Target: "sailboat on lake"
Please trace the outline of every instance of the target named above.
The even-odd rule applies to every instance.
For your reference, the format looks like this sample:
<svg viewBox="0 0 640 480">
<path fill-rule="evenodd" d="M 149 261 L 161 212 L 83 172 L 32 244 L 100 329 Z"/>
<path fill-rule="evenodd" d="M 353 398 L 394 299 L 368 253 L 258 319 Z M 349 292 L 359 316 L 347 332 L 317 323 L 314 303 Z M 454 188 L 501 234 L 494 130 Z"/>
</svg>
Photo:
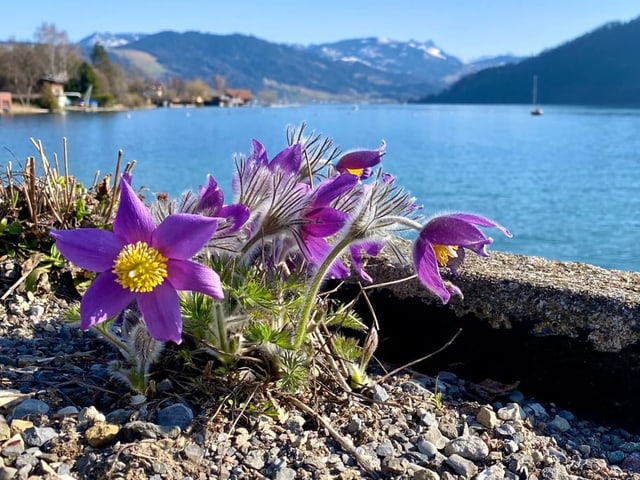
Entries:
<svg viewBox="0 0 640 480">
<path fill-rule="evenodd" d="M 531 115 L 538 116 L 543 115 L 543 110 L 537 104 L 537 75 L 534 75 L 533 80 L 532 103 L 533 107 L 531 111 Z"/>
</svg>

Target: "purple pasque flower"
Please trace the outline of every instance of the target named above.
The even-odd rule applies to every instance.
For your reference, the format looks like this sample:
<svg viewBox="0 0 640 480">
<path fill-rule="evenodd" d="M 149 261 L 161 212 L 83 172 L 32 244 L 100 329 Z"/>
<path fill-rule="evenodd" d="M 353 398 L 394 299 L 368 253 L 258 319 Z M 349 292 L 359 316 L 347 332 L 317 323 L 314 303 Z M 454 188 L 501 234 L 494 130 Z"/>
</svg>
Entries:
<svg viewBox="0 0 640 480">
<path fill-rule="evenodd" d="M 267 167 L 272 171 L 278 168 L 288 173 L 297 173 L 302 163 L 302 146 L 299 142 L 287 147 L 277 154 L 269 161 L 266 150 L 263 144 L 257 140 L 252 139 L 252 152 L 248 161 Z"/>
<path fill-rule="evenodd" d="M 225 221 L 220 227 L 218 233 L 225 229 L 225 233 L 231 233 L 235 232 L 246 223 L 250 215 L 250 210 L 246 205 L 240 204 L 236 204 L 224 205 L 224 193 L 218 186 L 217 182 L 212 175 L 208 175 L 207 187 L 200 187 L 200 191 L 195 209 L 197 212 L 207 216 L 221 218 Z"/>
<path fill-rule="evenodd" d="M 362 179 L 366 179 L 371 175 L 372 167 L 380 163 L 382 157 L 385 153 L 386 147 L 386 143 L 383 139 L 381 146 L 375 150 L 360 150 L 349 152 L 341 156 L 336 165 L 336 170 L 341 173 L 349 173 L 357 176 Z"/>
<path fill-rule="evenodd" d="M 51 230 L 51 236 L 55 239 L 58 250 L 71 262 L 82 268 L 99 273 L 84 295 L 80 305 L 81 328 L 85 330 L 114 316 L 136 300 L 150 334 L 155 340 L 181 343 L 182 323 L 177 290 L 193 290 L 218 299 L 224 298 L 218 273 L 190 259 L 209 241 L 217 229 L 218 219 L 200 215 L 184 214 L 174 214 L 167 216 L 156 228 L 149 210 L 137 196 L 130 184 L 130 175 L 123 175 L 120 184 L 120 202 L 113 225 L 113 232 L 94 228 L 83 228 L 72 230 Z"/>
<path fill-rule="evenodd" d="M 270 161 L 263 145 L 258 140 L 252 140 L 252 153 L 247 157 L 241 157 L 237 164 L 237 171 L 232 180 L 232 186 L 238 203 L 245 205 L 253 212 L 263 206 L 265 202 L 271 202 L 276 189 L 283 183 L 298 174 L 302 163 L 302 145 L 298 143 L 287 147 L 279 153 Z"/>
<path fill-rule="evenodd" d="M 319 265 L 326 257 L 332 248 L 325 238 L 336 234 L 341 230 L 349 219 L 349 215 L 343 211 L 330 206 L 332 202 L 352 189 L 358 182 L 357 176 L 346 173 L 328 179 L 321 183 L 310 195 L 310 203 L 302 213 L 303 221 L 300 231 L 300 248 L 305 256 L 312 264 Z"/>
<path fill-rule="evenodd" d="M 462 295 L 460 289 L 449 282 L 445 282 L 441 276 L 439 267 L 448 267 L 454 275 L 464 259 L 465 249 L 469 249 L 482 256 L 489 256 L 485 248 L 492 243 L 493 239 L 485 235 L 478 227 L 489 227 L 496 228 L 506 236 L 511 237 L 511 233 L 500 225 L 482 216 L 462 213 L 453 213 L 434 217 L 425 224 L 413 246 L 413 256 L 414 264 L 419 280 L 445 303 L 449 301 L 452 294 Z"/>
</svg>

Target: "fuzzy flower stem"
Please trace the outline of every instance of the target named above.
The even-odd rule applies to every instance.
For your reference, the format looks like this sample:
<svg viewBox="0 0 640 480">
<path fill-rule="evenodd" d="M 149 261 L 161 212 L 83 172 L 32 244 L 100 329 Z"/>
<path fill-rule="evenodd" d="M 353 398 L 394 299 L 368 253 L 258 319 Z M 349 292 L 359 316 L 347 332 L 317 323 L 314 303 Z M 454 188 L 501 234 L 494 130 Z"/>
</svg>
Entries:
<svg viewBox="0 0 640 480">
<path fill-rule="evenodd" d="M 118 348 L 121 352 L 127 356 L 127 360 L 130 360 L 132 355 L 126 345 L 108 331 L 108 327 L 105 323 L 97 324 L 96 329 L 109 341 Z"/>
<path fill-rule="evenodd" d="M 297 328 L 295 341 L 293 345 L 295 350 L 299 349 L 304 340 L 312 309 L 325 276 L 327 272 L 333 263 L 340 255 L 354 240 L 348 236 L 345 236 L 328 255 L 319 267 L 307 292 L 299 324 Z"/>
<path fill-rule="evenodd" d="M 400 224 L 419 231 L 423 228 L 423 225 L 409 218 L 401 216 L 389 216 L 385 217 L 385 222 Z"/>
<path fill-rule="evenodd" d="M 218 347 L 225 353 L 229 353 L 229 346 L 227 340 L 227 335 L 225 317 L 220 304 L 214 304 L 213 311 L 214 320 L 217 331 L 218 339 Z"/>
</svg>

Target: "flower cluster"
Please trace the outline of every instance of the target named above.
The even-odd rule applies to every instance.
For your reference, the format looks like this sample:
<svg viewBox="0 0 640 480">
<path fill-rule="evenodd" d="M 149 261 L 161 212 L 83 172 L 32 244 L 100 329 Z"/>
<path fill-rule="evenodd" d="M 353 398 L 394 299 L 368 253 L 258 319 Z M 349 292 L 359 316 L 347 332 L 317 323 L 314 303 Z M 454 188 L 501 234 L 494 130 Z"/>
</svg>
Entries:
<svg viewBox="0 0 640 480">
<path fill-rule="evenodd" d="M 81 328 L 86 329 L 115 318 L 125 309 L 134 308 L 153 340 L 181 343 L 185 305 L 202 295 L 212 300 L 208 322 L 219 322 L 215 328 L 203 328 L 201 334 L 217 339 L 217 351 L 231 349 L 224 358 L 233 358 L 242 342 L 262 345 L 269 342 L 281 349 L 298 352 L 318 323 L 318 300 L 323 282 L 329 278 L 346 278 L 353 272 L 367 282 L 374 281 L 366 271 L 365 258 L 377 255 L 403 231 L 416 230 L 412 248 L 414 266 L 419 280 L 445 303 L 462 291 L 441 275 L 446 268 L 454 275 L 464 260 L 466 249 L 484 257 L 492 240 L 480 228 L 493 228 L 510 237 L 507 229 L 483 216 L 464 213 L 437 215 L 425 221 L 420 214 L 422 207 L 381 167 L 387 144 L 376 149 L 351 151 L 341 155 L 318 137 L 304 138 L 301 133 L 283 150 L 271 158 L 262 144 L 253 139 L 250 155 L 237 157 L 232 204 L 224 204 L 224 193 L 211 175 L 197 195 L 187 192 L 179 202 L 164 198 L 147 207 L 134 191 L 128 173 L 120 180 L 120 199 L 112 231 L 95 228 L 50 231 L 59 250 L 72 264 L 99 273 L 81 301 L 80 314 Z M 271 280 L 255 283 L 263 285 L 299 277 L 303 285 L 298 299 L 267 322 L 261 315 L 248 315 L 247 286 L 255 273 Z M 290 354 L 281 358 L 282 369 L 289 365 Z M 359 358 L 371 358 L 371 348 Z"/>
</svg>

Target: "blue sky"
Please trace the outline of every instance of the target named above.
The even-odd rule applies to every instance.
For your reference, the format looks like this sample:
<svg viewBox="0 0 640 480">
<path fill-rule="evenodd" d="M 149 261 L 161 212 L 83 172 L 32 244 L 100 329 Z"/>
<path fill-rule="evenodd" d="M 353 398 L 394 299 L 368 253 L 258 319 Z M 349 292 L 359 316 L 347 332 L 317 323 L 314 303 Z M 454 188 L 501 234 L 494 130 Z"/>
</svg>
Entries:
<svg viewBox="0 0 640 480">
<path fill-rule="evenodd" d="M 164 30 L 185 31 L 192 30 L 219 34 L 238 33 L 249 34 L 272 42 L 308 44 L 374 36 L 402 40 L 432 40 L 445 51 L 464 60 L 490 55 L 504 54 L 530 55 L 555 46 L 589 31 L 609 21 L 627 21 L 640 16 L 640 3 L 636 0 L 395 0 L 335 0 L 307 2 L 303 0 L 153 0 L 110 0 L 106 2 L 88 2 L 84 0 L 30 0 L 5 4 L 0 39 L 31 40 L 36 30 L 43 22 L 52 23 L 74 42 L 94 32 L 131 33 L 156 33 Z"/>
</svg>

